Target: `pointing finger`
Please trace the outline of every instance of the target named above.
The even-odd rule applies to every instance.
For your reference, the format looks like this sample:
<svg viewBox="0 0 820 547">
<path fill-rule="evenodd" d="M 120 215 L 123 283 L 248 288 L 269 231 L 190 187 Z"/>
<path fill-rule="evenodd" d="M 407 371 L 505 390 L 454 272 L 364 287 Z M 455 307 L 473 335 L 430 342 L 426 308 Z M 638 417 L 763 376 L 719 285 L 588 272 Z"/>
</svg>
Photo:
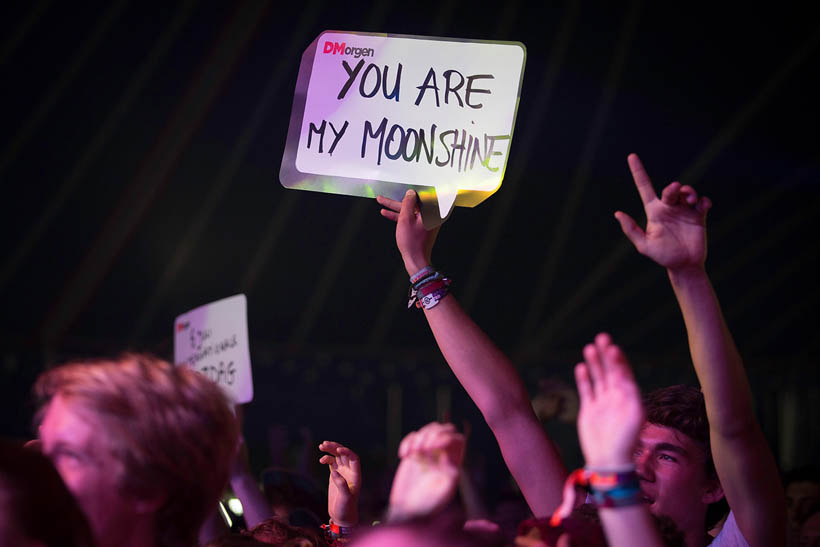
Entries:
<svg viewBox="0 0 820 547">
<path fill-rule="evenodd" d="M 636 186 L 644 206 L 653 200 L 657 199 L 657 195 L 650 179 L 637 155 L 633 153 L 628 156 L 628 163 Z"/>
</svg>

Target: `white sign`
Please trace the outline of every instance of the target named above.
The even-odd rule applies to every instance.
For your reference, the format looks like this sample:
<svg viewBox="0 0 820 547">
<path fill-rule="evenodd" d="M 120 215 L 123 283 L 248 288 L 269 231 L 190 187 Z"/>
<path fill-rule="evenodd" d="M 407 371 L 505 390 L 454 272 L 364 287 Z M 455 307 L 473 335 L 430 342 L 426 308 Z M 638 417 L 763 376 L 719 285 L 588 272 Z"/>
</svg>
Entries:
<svg viewBox="0 0 820 547">
<path fill-rule="evenodd" d="M 240 294 L 196 308 L 177 317 L 174 323 L 174 361 L 179 365 L 186 365 L 204 374 L 221 386 L 234 403 L 247 403 L 253 399 L 253 391 L 247 322 L 247 307 L 245 294 Z"/>
<path fill-rule="evenodd" d="M 297 84 L 287 142 L 279 177 L 285 187 L 370 197 L 380 194 L 400 200 L 408 188 L 414 188 L 422 199 L 425 225 L 437 225 L 448 216 L 454 204 L 473 207 L 499 189 L 506 167 L 516 115 L 526 55 L 525 47 L 519 42 L 474 41 L 412 36 L 325 31 L 304 51 Z M 435 204 L 435 218 L 429 218 L 430 204 Z"/>
</svg>

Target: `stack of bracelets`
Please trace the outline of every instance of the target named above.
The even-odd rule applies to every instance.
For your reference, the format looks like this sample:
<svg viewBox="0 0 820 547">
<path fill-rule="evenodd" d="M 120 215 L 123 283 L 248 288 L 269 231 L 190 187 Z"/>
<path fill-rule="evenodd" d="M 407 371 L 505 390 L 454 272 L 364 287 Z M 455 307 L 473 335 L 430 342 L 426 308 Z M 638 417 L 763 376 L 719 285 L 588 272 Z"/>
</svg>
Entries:
<svg viewBox="0 0 820 547">
<path fill-rule="evenodd" d="M 411 286 L 409 292 L 408 309 L 414 305 L 418 308 L 430 309 L 436 306 L 449 291 L 451 281 L 430 266 L 427 266 L 409 278 Z"/>
<path fill-rule="evenodd" d="M 551 517 L 550 524 L 557 526 L 570 514 L 574 506 L 575 496 L 575 488 L 580 487 L 591 496 L 597 508 L 613 508 L 637 505 L 643 503 L 643 497 L 640 490 L 638 477 L 634 465 L 628 465 L 618 469 L 604 469 L 590 468 L 578 469 L 570 474 L 565 484 L 562 504 Z"/>
</svg>

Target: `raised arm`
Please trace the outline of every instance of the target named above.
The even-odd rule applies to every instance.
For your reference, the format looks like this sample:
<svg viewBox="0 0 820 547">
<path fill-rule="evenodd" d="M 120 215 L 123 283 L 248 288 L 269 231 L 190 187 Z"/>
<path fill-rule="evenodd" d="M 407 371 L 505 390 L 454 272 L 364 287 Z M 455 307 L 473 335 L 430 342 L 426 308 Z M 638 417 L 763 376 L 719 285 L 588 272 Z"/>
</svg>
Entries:
<svg viewBox="0 0 820 547">
<path fill-rule="evenodd" d="M 230 484 L 233 491 L 242 504 L 244 517 L 248 530 L 272 516 L 272 512 L 260 488 L 259 482 L 252 475 L 248 463 L 247 448 L 244 441 L 244 437 L 240 435 L 238 452 L 230 472 Z"/>
<path fill-rule="evenodd" d="M 528 393 L 517 371 L 509 360 L 463 310 L 452 294 L 446 296 L 434 307 L 424 312 L 441 352 L 459 381 L 476 404 L 495 435 L 505 461 L 523 494 L 532 512 L 537 516 L 547 516 L 560 504 L 562 487 L 566 472 L 555 448 L 533 412 Z M 412 276 L 430 264 L 430 257 L 437 230 L 425 231 L 417 206 L 417 196 L 410 190 L 401 203 L 379 196 L 378 201 L 383 206 L 382 215 L 397 222 L 396 239 L 408 275 Z"/>
<path fill-rule="evenodd" d="M 433 515 L 444 508 L 454 498 L 457 488 L 459 475 L 464 458 L 465 444 L 465 437 L 457 432 L 453 424 L 433 422 L 407 435 L 400 443 L 398 453 L 400 460 L 391 489 L 386 521 L 391 522 L 398 522 L 420 517 Z"/>
<path fill-rule="evenodd" d="M 712 454 L 720 482 L 739 528 L 750 545 L 782 545 L 785 541 L 785 500 L 774 459 L 755 417 L 750 388 L 742 361 L 722 314 L 718 300 L 705 270 L 706 248 L 706 215 L 712 204 L 708 198 L 698 196 L 692 187 L 675 182 L 669 184 L 658 198 L 651 181 L 637 155 L 633 154 L 627 159 L 646 213 L 647 223 L 644 231 L 628 214 L 618 211 L 615 215 L 623 231 L 638 251 L 666 268 L 686 325 L 692 360 L 704 395 L 709 423 Z"/>
<path fill-rule="evenodd" d="M 642 500 L 632 456 L 639 432 L 645 418 L 638 387 L 625 356 L 606 334 L 599 334 L 593 343 L 584 348 L 584 362 L 577 365 L 575 371 L 580 400 L 578 423 L 579 438 L 584 455 L 588 474 L 594 472 L 616 477 L 618 486 L 604 491 L 608 499 L 616 501 L 609 506 L 599 503 L 599 513 L 609 546 L 616 547 L 639 545 L 647 547 L 660 547 L 663 543 L 646 504 Z M 590 475 L 590 485 L 595 488 L 595 475 Z"/>
<path fill-rule="evenodd" d="M 352 528 L 359 524 L 358 499 L 361 486 L 361 467 L 358 455 L 350 449 L 338 443 L 331 441 L 324 441 L 319 445 L 319 449 L 326 453 L 320 457 L 319 463 L 328 465 L 329 469 L 328 498 L 328 511 L 331 523 L 346 528 Z"/>
</svg>

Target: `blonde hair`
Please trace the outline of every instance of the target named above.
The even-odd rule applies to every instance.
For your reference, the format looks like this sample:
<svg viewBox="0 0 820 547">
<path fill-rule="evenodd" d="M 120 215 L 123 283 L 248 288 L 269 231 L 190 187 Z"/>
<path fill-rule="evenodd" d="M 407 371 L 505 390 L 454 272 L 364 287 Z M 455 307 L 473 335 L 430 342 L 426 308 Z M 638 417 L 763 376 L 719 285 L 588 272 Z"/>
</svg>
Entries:
<svg viewBox="0 0 820 547">
<path fill-rule="evenodd" d="M 226 483 L 236 448 L 238 433 L 237 423 L 226 397 L 217 385 L 199 373 L 185 366 L 175 366 L 151 355 L 130 353 L 113 360 L 73 362 L 44 372 L 35 383 L 35 393 L 43 410 L 58 393 L 78 412 L 100 428 L 100 440 L 120 466 L 112 471 L 122 492 L 139 497 L 164 495 L 164 502 L 156 514 L 157 543 L 161 546 L 195 545 L 199 528 L 214 507 Z"/>
</svg>

